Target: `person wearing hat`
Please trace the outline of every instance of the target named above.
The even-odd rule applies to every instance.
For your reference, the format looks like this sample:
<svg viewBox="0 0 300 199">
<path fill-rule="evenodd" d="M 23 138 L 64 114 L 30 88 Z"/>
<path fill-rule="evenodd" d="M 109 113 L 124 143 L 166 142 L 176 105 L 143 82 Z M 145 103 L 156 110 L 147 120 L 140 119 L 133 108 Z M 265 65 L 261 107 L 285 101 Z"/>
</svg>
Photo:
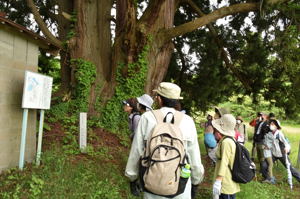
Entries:
<svg viewBox="0 0 300 199">
<path fill-rule="evenodd" d="M 268 179 L 270 178 L 268 172 L 268 164 L 264 156 L 264 142 L 265 136 L 269 131 L 269 119 L 267 114 L 262 113 L 260 120 L 256 124 L 254 133 L 253 138 L 253 145 L 255 146 L 256 152 L 257 157 L 259 162 L 260 168 L 259 170 L 261 174 L 264 179 Z"/>
<path fill-rule="evenodd" d="M 214 119 L 219 119 L 222 115 L 226 114 L 230 114 L 230 110 L 224 107 L 219 108 L 221 107 L 215 107 L 215 110 Z"/>
<path fill-rule="evenodd" d="M 190 199 L 195 197 L 197 186 L 202 180 L 204 175 L 204 169 L 201 161 L 196 129 L 195 124 L 192 118 L 186 114 L 182 114 L 183 116 L 179 125 L 179 129 L 181 130 L 182 134 L 187 157 L 190 165 L 191 171 L 191 176 L 188 181 L 184 191 L 182 194 L 178 195 L 173 198 L 180 199 Z M 129 178 L 131 182 L 130 185 L 132 194 L 136 195 L 137 187 L 135 190 L 134 185 L 137 181 L 139 173 L 139 166 L 140 158 L 143 154 L 145 145 L 144 144 L 151 135 L 152 131 L 157 124 L 156 119 L 152 111 L 146 111 L 141 117 L 131 148 L 125 171 L 125 175 Z M 158 88 L 153 91 L 157 93 L 156 100 L 161 112 L 166 119 L 166 122 L 171 122 L 172 116 L 175 112 L 176 102 L 182 98 L 180 95 L 181 91 L 180 87 L 175 84 L 168 82 L 163 82 L 159 84 Z M 146 192 L 144 192 L 144 198 L 149 199 L 162 199 L 167 198 L 161 196 Z"/>
<path fill-rule="evenodd" d="M 270 131 L 265 135 L 264 144 L 264 155 L 268 163 L 268 171 L 269 177 L 265 180 L 262 182 L 273 184 L 277 183 L 273 174 L 273 162 L 277 161 L 278 160 L 282 163 L 285 168 L 287 167 L 286 162 L 286 157 L 290 163 L 290 158 L 289 160 L 288 155 L 289 153 L 291 148 L 282 131 L 281 130 L 280 122 L 278 120 L 272 119 L 270 120 L 269 121 L 269 127 Z M 299 183 L 300 181 L 300 172 L 295 169 L 291 164 L 290 166 L 290 170 L 292 174 L 297 180 Z"/>
<path fill-rule="evenodd" d="M 243 118 L 241 116 L 237 116 L 236 119 L 236 124 L 235 129 L 239 132 L 241 136 L 241 140 L 238 142 L 241 142 L 243 144 L 248 140 L 247 137 L 247 133 L 246 126 L 243 122 Z"/>
<path fill-rule="evenodd" d="M 212 122 L 214 114 L 213 112 L 208 112 L 207 116 L 207 120 L 204 125 L 204 142 L 206 149 L 207 154 L 210 159 L 211 159 L 213 164 L 215 164 L 217 160 L 216 155 L 217 146 L 217 142 L 215 138 L 213 129 L 212 124 Z"/>
<path fill-rule="evenodd" d="M 232 180 L 231 168 L 233 168 L 234 160 L 235 158 L 236 146 L 235 142 L 231 139 L 226 139 L 226 137 L 235 137 L 235 129 L 236 121 L 235 117 L 231 114 L 224 114 L 218 119 L 212 121 L 212 123 L 217 139 L 219 139 L 218 148 L 216 154 L 217 158 L 218 158 L 215 169 L 214 176 L 215 181 L 213 185 L 213 194 L 214 198 L 227 199 L 235 199 L 235 194 L 240 191 L 239 184 Z"/>
<path fill-rule="evenodd" d="M 138 105 L 139 110 L 141 114 L 142 114 L 147 111 L 152 110 L 153 99 L 147 94 L 143 94 L 142 96 L 137 97 Z"/>
<path fill-rule="evenodd" d="M 138 107 L 138 100 L 135 98 L 129 98 L 129 99 L 122 101 L 123 106 L 123 110 L 127 113 L 129 114 L 128 118 L 128 122 L 130 133 L 131 131 L 130 137 L 132 141 L 134 136 L 134 135 L 140 119 L 140 113 Z"/>
</svg>

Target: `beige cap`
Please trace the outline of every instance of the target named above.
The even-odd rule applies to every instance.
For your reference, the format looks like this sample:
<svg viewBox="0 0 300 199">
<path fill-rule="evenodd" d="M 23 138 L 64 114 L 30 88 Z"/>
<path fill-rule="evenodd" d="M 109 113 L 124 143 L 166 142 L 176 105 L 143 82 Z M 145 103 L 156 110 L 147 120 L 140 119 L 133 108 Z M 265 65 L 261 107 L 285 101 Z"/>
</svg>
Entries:
<svg viewBox="0 0 300 199">
<path fill-rule="evenodd" d="M 169 99 L 182 99 L 184 98 L 180 96 L 181 90 L 181 88 L 175 84 L 174 83 L 166 82 L 161 82 L 158 87 L 159 88 L 152 90 L 154 91 L 161 95 L 161 96 L 165 97 Z"/>
<path fill-rule="evenodd" d="M 236 124 L 236 120 L 234 116 L 231 114 L 225 114 L 220 118 L 212 121 L 212 123 L 213 127 L 217 129 L 220 133 L 226 136 L 230 136 L 233 137 L 235 136 L 235 132 L 234 129 Z"/>
</svg>

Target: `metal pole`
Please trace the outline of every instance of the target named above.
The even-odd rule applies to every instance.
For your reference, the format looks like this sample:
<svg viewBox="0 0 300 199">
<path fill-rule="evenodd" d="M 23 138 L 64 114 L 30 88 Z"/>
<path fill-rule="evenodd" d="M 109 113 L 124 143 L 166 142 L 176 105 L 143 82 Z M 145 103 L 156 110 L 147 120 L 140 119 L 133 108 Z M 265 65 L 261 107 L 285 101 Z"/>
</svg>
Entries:
<svg viewBox="0 0 300 199">
<path fill-rule="evenodd" d="M 37 154 L 36 157 L 36 165 L 39 166 L 40 164 L 41 151 L 42 145 L 43 128 L 44 116 L 44 110 L 41 110 L 40 113 L 39 129 L 38 138 Z"/>
<path fill-rule="evenodd" d="M 20 148 L 20 152 L 19 165 L 19 169 L 22 170 L 24 165 L 24 158 L 25 152 L 26 138 L 27 124 L 28 114 L 28 110 L 26 107 L 23 112 L 22 130 L 22 134 Z"/>
</svg>

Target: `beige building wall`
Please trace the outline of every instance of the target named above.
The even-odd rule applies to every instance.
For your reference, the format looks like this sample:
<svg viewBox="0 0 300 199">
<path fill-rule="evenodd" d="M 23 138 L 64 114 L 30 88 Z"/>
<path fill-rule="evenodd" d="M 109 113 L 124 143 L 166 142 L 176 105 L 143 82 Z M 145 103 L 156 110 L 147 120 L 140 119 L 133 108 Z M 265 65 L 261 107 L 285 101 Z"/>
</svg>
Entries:
<svg viewBox="0 0 300 199">
<path fill-rule="evenodd" d="M 0 29 L 0 173 L 3 169 L 18 166 L 19 161 L 19 157 L 21 137 L 22 126 L 23 110 L 21 106 L 25 71 L 26 69 L 37 73 L 38 57 L 38 45 L 29 40 L 26 36 L 13 31 L 9 29 Z M 29 162 L 34 161 L 36 149 L 36 110 L 29 110 L 28 116 L 25 161 Z"/>
</svg>

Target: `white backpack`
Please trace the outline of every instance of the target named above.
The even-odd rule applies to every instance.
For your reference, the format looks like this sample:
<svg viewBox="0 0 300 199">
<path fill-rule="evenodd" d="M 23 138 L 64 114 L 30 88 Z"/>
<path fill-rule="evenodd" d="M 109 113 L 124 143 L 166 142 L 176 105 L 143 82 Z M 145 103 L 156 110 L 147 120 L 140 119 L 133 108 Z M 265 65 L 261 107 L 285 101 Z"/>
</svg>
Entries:
<svg viewBox="0 0 300 199">
<path fill-rule="evenodd" d="M 174 113 L 170 112 L 164 117 L 160 110 L 152 111 L 157 121 L 157 123 L 148 139 L 144 150 L 144 154 L 141 158 L 140 171 L 140 175 L 141 183 L 145 191 L 158 195 L 168 197 L 173 197 L 184 192 L 185 186 L 188 179 L 180 177 L 181 168 L 183 168 L 187 160 L 182 133 L 179 127 L 179 125 L 184 114 L 178 111 Z M 173 117 L 171 123 L 166 123 L 166 118 L 169 114 L 173 114 Z"/>
</svg>

